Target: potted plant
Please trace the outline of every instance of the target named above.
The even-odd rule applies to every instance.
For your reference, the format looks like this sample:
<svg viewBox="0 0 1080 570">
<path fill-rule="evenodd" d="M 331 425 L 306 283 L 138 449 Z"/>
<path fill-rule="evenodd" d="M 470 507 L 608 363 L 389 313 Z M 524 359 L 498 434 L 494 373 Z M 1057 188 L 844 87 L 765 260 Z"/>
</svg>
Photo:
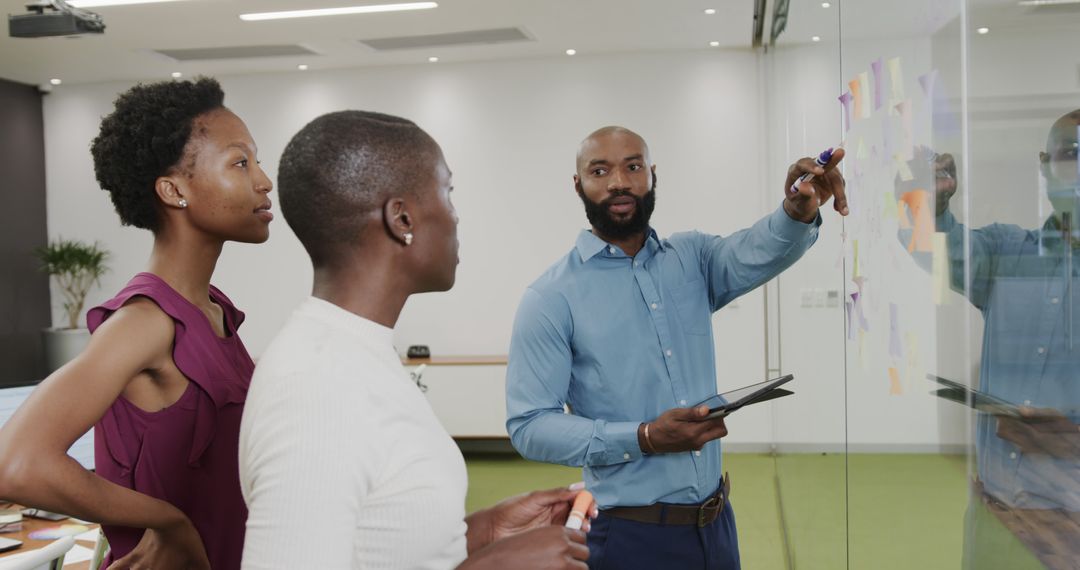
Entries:
<svg viewBox="0 0 1080 570">
<path fill-rule="evenodd" d="M 89 341 L 89 330 L 79 326 L 78 320 L 83 308 L 87 294 L 92 286 L 99 283 L 100 276 L 107 270 L 105 263 L 109 253 L 96 244 L 90 245 L 80 241 L 60 239 L 34 251 L 42 264 L 41 270 L 53 278 L 64 298 L 65 326 L 51 328 L 43 331 L 47 367 L 50 373 L 62 366 L 80 353 Z"/>
</svg>

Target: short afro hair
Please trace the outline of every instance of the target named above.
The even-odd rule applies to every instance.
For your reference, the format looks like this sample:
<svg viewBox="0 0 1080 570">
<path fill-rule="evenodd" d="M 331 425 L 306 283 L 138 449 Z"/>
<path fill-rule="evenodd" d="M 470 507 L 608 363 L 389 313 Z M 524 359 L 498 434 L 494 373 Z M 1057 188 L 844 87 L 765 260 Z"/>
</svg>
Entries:
<svg viewBox="0 0 1080 570">
<path fill-rule="evenodd" d="M 201 115 L 223 107 L 224 94 L 216 79 L 202 77 L 192 81 L 169 81 L 137 85 L 116 98 L 114 111 L 102 120 L 100 132 L 91 145 L 96 177 L 102 189 L 108 191 L 122 223 L 157 232 L 161 223 L 160 209 L 154 188 L 155 179 L 174 171 L 182 160 L 196 120 Z"/>
<path fill-rule="evenodd" d="M 280 160 L 278 174 L 278 191 L 281 210 L 287 222 L 309 254 L 315 267 L 336 263 L 349 247 L 357 245 L 360 232 L 367 216 L 384 205 L 387 199 L 407 193 L 415 194 L 433 177 L 433 164 L 441 155 L 438 145 L 429 135 L 413 122 L 403 118 L 379 113 L 350 110 L 326 114 L 311 121 L 290 140 Z"/>
</svg>

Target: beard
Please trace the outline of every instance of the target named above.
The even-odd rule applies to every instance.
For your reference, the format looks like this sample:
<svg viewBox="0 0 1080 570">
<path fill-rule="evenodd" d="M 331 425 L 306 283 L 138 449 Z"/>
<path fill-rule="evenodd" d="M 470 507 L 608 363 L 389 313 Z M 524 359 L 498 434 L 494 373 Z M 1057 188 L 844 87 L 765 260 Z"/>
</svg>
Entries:
<svg viewBox="0 0 1080 570">
<path fill-rule="evenodd" d="M 602 237 L 614 240 L 623 239 L 639 234 L 645 233 L 649 227 L 649 222 L 655 207 L 655 196 L 656 180 L 654 176 L 652 188 L 642 197 L 635 196 L 628 191 L 621 191 L 613 193 L 600 202 L 593 202 L 585 194 L 582 185 L 578 181 L 576 188 L 585 208 L 587 219 Z M 629 219 L 617 219 L 610 213 L 609 206 L 614 199 L 625 196 L 633 198 L 635 202 L 634 212 Z"/>
</svg>

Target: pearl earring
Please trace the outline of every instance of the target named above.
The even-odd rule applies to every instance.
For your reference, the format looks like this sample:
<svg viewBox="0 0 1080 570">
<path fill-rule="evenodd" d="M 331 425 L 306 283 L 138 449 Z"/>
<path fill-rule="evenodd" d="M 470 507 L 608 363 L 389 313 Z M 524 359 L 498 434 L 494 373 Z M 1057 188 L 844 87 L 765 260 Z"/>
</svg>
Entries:
<svg viewBox="0 0 1080 570">
<path fill-rule="evenodd" d="M 180 198 L 178 202 L 179 207 L 183 209 L 183 208 L 187 208 L 188 204 L 188 201 L 184 198 Z"/>
<path fill-rule="evenodd" d="M 406 247 L 407 246 L 411 245 L 413 241 L 414 237 L 412 233 L 408 232 L 403 235 L 403 236 Z"/>
</svg>

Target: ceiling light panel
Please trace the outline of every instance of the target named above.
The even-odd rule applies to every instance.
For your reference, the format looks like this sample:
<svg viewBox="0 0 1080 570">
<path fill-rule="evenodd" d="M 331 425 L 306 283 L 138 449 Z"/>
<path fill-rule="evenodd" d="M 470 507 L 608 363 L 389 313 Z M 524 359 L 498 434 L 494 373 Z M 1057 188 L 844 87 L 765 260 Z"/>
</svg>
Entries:
<svg viewBox="0 0 1080 570">
<path fill-rule="evenodd" d="M 438 7 L 437 2 L 415 2 L 411 3 L 384 4 L 301 10 L 241 14 L 240 19 L 246 21 L 258 21 L 282 19 L 316 17 L 348 15 L 421 10 L 432 9 Z"/>
</svg>

